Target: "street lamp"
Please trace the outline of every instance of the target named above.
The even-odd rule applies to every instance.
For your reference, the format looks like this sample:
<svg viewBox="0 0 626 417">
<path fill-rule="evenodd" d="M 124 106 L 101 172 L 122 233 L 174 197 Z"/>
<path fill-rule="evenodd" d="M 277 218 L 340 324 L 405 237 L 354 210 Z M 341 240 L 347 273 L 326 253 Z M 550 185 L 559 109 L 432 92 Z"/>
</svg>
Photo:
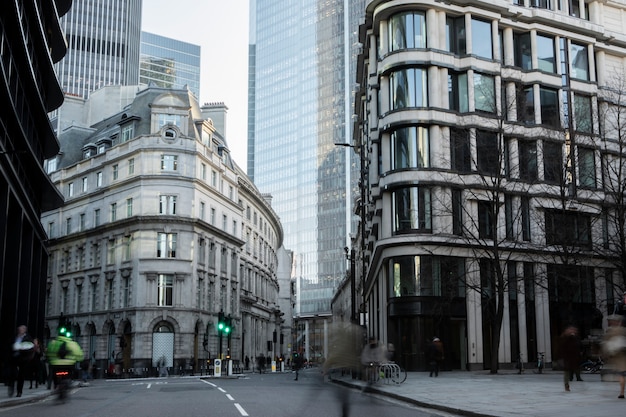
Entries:
<svg viewBox="0 0 626 417">
<path fill-rule="evenodd" d="M 364 286 L 365 268 L 365 258 L 364 254 L 365 250 L 365 222 L 366 218 L 365 213 L 366 206 L 365 199 L 366 195 L 365 154 L 365 148 L 363 142 L 358 145 L 353 145 L 349 143 L 333 143 L 337 146 L 353 148 L 354 152 L 358 152 L 360 165 L 359 168 L 359 181 L 360 201 L 359 205 L 360 223 L 360 234 L 361 252 L 360 254 L 362 263 L 362 267 L 360 272 L 361 276 L 361 285 Z M 345 246 L 344 251 L 346 255 L 346 259 L 350 260 L 351 296 L 351 322 L 357 322 L 355 310 L 356 304 L 356 292 L 355 275 L 356 255 L 354 247 L 350 250 Z"/>
</svg>

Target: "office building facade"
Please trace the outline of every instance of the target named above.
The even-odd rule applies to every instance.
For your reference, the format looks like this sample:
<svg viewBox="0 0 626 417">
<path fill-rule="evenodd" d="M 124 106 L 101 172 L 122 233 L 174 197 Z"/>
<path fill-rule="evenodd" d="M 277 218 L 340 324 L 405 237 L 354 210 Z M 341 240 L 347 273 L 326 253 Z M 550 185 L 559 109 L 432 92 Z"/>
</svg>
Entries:
<svg viewBox="0 0 626 417">
<path fill-rule="evenodd" d="M 68 51 L 65 58 L 56 65 L 57 75 L 64 93 L 87 98 L 91 92 L 108 85 L 137 85 L 139 77 L 139 62 L 142 0 L 74 0 L 71 9 L 61 20 L 68 44 Z"/>
<path fill-rule="evenodd" d="M 0 17 L 0 71 L 2 75 L 0 85 L 0 105 L 3 110 L 0 115 L 0 331 L 5 341 L 0 348 L 2 370 L 9 369 L 5 360 L 12 358 L 12 336 L 19 325 L 26 324 L 32 337 L 43 337 L 45 327 L 44 314 L 48 254 L 46 244 L 47 235 L 40 222 L 40 212 L 62 206 L 63 198 L 43 170 L 43 161 L 59 152 L 59 144 L 47 119 L 47 113 L 62 104 L 63 94 L 55 75 L 53 65 L 64 57 L 66 48 L 59 20 L 70 8 L 72 1 L 45 0 L 30 2 L 6 2 Z"/>
<path fill-rule="evenodd" d="M 364 262 L 366 269 L 362 278 L 370 335 L 395 345 L 396 360 L 409 371 L 427 368 L 427 342 L 437 335 L 445 343 L 445 369 L 491 369 L 512 367 L 519 357 L 532 364 L 542 352 L 548 365 L 557 358 L 560 334 L 569 323 L 579 327 L 586 355 L 597 353 L 597 341 L 624 291 L 622 228 L 624 141 L 622 121 L 626 46 L 623 21 L 624 4 L 609 2 L 485 2 L 425 1 L 417 2 L 368 0 L 365 23 L 360 30 L 364 51 L 359 60 L 358 128 L 353 141 L 365 149 L 366 223 Z"/>
<path fill-rule="evenodd" d="M 323 323 L 330 315 L 330 304 L 334 291 L 345 276 L 347 265 L 343 248 L 347 245 L 352 228 L 353 187 L 357 186 L 353 174 L 359 167 L 353 162 L 354 154 L 348 147 L 337 147 L 334 143 L 345 143 L 351 135 L 352 74 L 349 70 L 356 55 L 356 30 L 360 20 L 350 12 L 357 10 L 362 13 L 362 1 L 273 1 L 251 2 L 250 69 L 248 170 L 259 190 L 272 194 L 274 208 L 280 216 L 285 232 L 285 246 L 294 252 L 292 274 L 296 284 L 296 318 L 317 320 L 316 324 L 323 333 Z M 321 356 L 324 352 L 324 342 L 309 346 L 307 356 Z"/>
<path fill-rule="evenodd" d="M 200 76 L 201 50 L 200 46 L 151 33 L 142 31 L 141 38 L 139 66 L 139 85 L 153 85 L 166 88 L 182 88 L 186 85 L 199 99 L 200 87 Z"/>
<path fill-rule="evenodd" d="M 65 129 L 59 140 L 67 147 L 58 157 L 51 178 L 67 200 L 64 207 L 44 213 L 42 221 L 48 231 L 50 248 L 47 300 L 48 332 L 54 335 L 61 315 L 67 319 L 88 357 L 96 360 L 98 368 L 119 375 L 156 375 L 158 368 L 167 368 L 168 373 L 206 372 L 207 361 L 220 357 L 233 359 L 241 366 L 247 357 L 280 356 L 289 342 L 289 326 L 281 321 L 290 303 L 279 301 L 278 258 L 283 239 L 281 225 L 267 195 L 262 195 L 231 158 L 227 144 L 209 119 L 205 118 L 195 96 L 187 89 L 137 88 L 135 99 L 116 112 L 90 124 Z M 70 104 L 83 108 L 82 114 L 94 115 L 119 92 L 106 92 L 129 87 L 113 86 L 95 91 L 88 100 L 78 99 Z M 220 313 L 231 319 L 232 333 L 220 335 L 217 328 Z"/>
</svg>

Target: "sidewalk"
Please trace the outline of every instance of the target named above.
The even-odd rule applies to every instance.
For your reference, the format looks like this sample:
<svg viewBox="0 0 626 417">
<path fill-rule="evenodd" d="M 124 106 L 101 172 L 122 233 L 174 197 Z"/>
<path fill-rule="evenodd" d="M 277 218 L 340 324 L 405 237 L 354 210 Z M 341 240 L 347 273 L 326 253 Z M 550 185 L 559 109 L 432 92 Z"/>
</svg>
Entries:
<svg viewBox="0 0 626 417">
<path fill-rule="evenodd" d="M 466 372 L 441 372 L 437 378 L 428 376 L 428 372 L 409 372 L 405 382 L 399 385 L 378 383 L 371 388 L 373 392 L 424 407 L 467 416 L 509 417 L 514 416 L 550 417 L 557 416 L 580 417 L 622 415 L 626 412 L 626 400 L 617 398 L 619 391 L 619 382 L 602 382 L 599 374 L 582 374 L 582 382 L 570 382 L 571 392 L 565 392 L 561 372 L 546 371 L 542 374 L 535 374 L 528 369 L 522 376 L 513 371 L 505 370 L 493 375 L 488 371 Z M 333 381 L 349 386 L 362 387 L 366 385 L 363 381 L 353 380 L 348 376 L 333 375 Z"/>
</svg>

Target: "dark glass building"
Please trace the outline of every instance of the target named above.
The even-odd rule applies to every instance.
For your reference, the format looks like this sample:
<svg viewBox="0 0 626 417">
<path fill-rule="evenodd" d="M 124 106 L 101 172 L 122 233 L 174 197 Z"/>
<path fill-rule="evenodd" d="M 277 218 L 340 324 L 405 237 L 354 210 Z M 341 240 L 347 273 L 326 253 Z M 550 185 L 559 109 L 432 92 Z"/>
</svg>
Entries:
<svg viewBox="0 0 626 417">
<path fill-rule="evenodd" d="M 46 113 L 60 107 L 64 97 L 52 66 L 66 54 L 66 45 L 58 18 L 69 12 L 71 0 L 5 1 L 0 18 L 0 56 L 1 62 L 0 121 L 0 333 L 2 337 L 0 361 L 10 357 L 10 350 L 17 325 L 26 324 L 32 337 L 41 337 L 45 335 L 44 315 L 47 268 L 46 234 L 40 223 L 40 213 L 63 205 L 63 199 L 50 180 L 43 168 L 43 161 L 58 153 L 59 147 Z"/>
</svg>

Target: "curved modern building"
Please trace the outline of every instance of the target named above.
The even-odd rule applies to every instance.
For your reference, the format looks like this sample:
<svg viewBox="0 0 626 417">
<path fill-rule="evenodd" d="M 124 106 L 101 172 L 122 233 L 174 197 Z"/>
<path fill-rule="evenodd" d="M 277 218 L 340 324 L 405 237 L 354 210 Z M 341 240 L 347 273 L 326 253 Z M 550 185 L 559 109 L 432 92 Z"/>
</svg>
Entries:
<svg viewBox="0 0 626 417">
<path fill-rule="evenodd" d="M 56 159 L 57 170 L 50 175 L 67 200 L 64 207 L 44 213 L 42 223 L 48 228 L 50 248 L 50 267 L 48 271 L 47 316 L 50 333 L 54 334 L 61 314 L 70 321 L 78 340 L 89 357 L 95 359 L 99 368 L 120 373 L 140 375 L 153 372 L 162 359 L 169 372 L 204 372 L 207 359 L 230 357 L 239 361 L 248 357 L 281 355 L 280 347 L 266 343 L 284 332 L 278 300 L 279 292 L 277 261 L 283 238 L 281 225 L 266 196 L 261 194 L 244 173 L 231 159 L 226 142 L 204 115 L 192 91 L 151 87 L 137 90 L 135 98 L 120 111 L 104 114 L 112 96 L 129 95 L 106 91 L 131 87 L 107 87 L 93 93 L 88 101 L 77 99 L 75 106 L 98 121 L 65 129 L 60 136 L 62 150 Z M 216 329 L 221 312 L 231 320 L 233 332 L 222 336 Z"/>
<path fill-rule="evenodd" d="M 593 353 L 597 340 L 624 289 L 623 265 L 620 260 L 620 214 L 623 174 L 623 103 L 616 92 L 624 93 L 626 38 L 623 24 L 617 17 L 625 13 L 624 3 L 591 1 L 558 2 L 546 1 L 396 1 L 367 0 L 366 21 L 360 30 L 365 52 L 360 56 L 356 112 L 359 120 L 354 145 L 367 150 L 364 178 L 367 187 L 364 205 L 364 293 L 370 335 L 395 345 L 396 360 L 409 370 L 426 369 L 426 345 L 435 335 L 444 341 L 447 369 L 492 369 L 511 367 L 520 354 L 524 361 L 535 362 L 538 352 L 545 352 L 548 364 L 556 357 L 559 336 L 568 323 L 579 327 L 587 353 Z"/>
<path fill-rule="evenodd" d="M 63 101 L 63 94 L 55 75 L 53 65 L 62 59 L 66 52 L 66 45 L 58 18 L 67 13 L 72 3 L 70 0 L 41 0 L 37 1 L 9 1 L 4 3 L 0 19 L 0 147 L 0 333 L 4 338 L 0 350 L 0 362 L 10 357 L 10 341 L 18 325 L 26 324 L 32 337 L 42 337 L 44 333 L 44 313 L 47 261 L 46 234 L 40 223 L 41 211 L 57 208 L 63 204 L 63 198 L 53 185 L 43 168 L 43 161 L 58 153 L 59 145 L 46 114 L 59 107 Z"/>
</svg>

